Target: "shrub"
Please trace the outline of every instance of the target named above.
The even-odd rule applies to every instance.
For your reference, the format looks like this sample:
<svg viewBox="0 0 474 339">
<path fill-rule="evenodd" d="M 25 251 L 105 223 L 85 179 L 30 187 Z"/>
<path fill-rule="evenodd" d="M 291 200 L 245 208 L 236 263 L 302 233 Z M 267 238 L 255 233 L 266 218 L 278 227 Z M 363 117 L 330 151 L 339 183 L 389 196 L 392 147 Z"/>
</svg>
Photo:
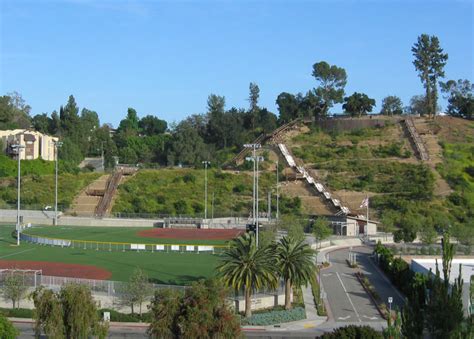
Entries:
<svg viewBox="0 0 474 339">
<path fill-rule="evenodd" d="M 297 307 L 290 310 L 276 310 L 263 313 L 257 313 L 248 318 L 243 318 L 241 324 L 244 325 L 248 325 L 263 326 L 294 321 L 305 319 L 306 317 L 305 309 L 301 307 Z"/>
<path fill-rule="evenodd" d="M 328 339 L 341 339 L 339 338 L 356 339 L 360 338 L 369 339 L 383 339 L 383 335 L 379 332 L 369 326 L 362 326 L 351 325 L 337 328 L 331 333 L 327 333 L 317 338 Z"/>
<path fill-rule="evenodd" d="M 7 317 L 26 318 L 33 318 L 33 310 L 31 309 L 17 308 L 13 309 L 7 308 L 0 308 L 0 313 L 6 316 Z"/>
</svg>

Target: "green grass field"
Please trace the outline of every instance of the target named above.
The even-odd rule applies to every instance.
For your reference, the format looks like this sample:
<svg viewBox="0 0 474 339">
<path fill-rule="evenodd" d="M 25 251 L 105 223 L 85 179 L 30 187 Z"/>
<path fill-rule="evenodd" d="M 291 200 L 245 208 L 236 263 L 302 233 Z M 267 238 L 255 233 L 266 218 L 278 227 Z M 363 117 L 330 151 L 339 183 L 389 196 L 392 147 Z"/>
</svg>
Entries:
<svg viewBox="0 0 474 339">
<path fill-rule="evenodd" d="M 188 240 L 178 239 L 156 238 L 149 238 L 137 236 L 137 233 L 144 230 L 149 230 L 149 227 L 135 227 L 131 228 L 117 227 L 91 227 L 69 226 L 62 226 L 58 227 L 50 226 L 39 226 L 26 230 L 23 232 L 30 235 L 45 236 L 43 237 L 73 240 L 84 240 L 106 242 L 120 242 L 146 244 L 182 244 L 205 245 L 221 245 L 225 244 L 225 241 L 219 240 Z"/>
<path fill-rule="evenodd" d="M 61 248 L 22 243 L 19 247 L 15 246 L 16 241 L 11 234 L 15 227 L 2 225 L 0 229 L 0 260 L 30 260 L 94 265 L 112 272 L 111 280 L 126 281 L 137 266 L 143 269 L 148 275 L 151 281 L 155 283 L 185 285 L 199 279 L 214 275 L 215 267 L 219 260 L 219 256 L 208 254 L 180 253 L 116 252 L 89 250 L 84 250 L 76 248 Z M 123 239 L 133 234 L 132 229 L 125 229 L 123 233 L 115 233 L 108 241 Z M 102 229 L 91 238 L 87 234 L 82 235 L 90 239 L 98 240 L 97 236 L 106 239 L 107 235 Z M 34 230 L 40 232 L 52 232 L 49 228 L 43 227 Z M 74 234 L 82 234 L 78 227 Z M 63 232 L 67 232 L 66 228 L 58 231 Z"/>
</svg>

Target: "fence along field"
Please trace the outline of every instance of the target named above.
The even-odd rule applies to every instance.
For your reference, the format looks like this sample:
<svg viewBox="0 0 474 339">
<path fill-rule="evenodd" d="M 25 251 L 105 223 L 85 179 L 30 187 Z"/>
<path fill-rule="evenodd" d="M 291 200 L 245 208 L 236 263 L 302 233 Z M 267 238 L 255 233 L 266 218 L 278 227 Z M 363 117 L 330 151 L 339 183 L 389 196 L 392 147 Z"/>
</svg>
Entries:
<svg viewBox="0 0 474 339">
<path fill-rule="evenodd" d="M 46 226 L 28 228 L 21 233 L 21 240 L 36 244 L 53 246 L 106 251 L 139 251 L 158 252 L 219 253 L 227 247 L 226 241 L 238 236 L 242 230 L 226 230 L 170 229 L 130 228 L 113 228 L 105 227 L 101 228 L 81 227 L 62 227 L 62 228 Z"/>
</svg>

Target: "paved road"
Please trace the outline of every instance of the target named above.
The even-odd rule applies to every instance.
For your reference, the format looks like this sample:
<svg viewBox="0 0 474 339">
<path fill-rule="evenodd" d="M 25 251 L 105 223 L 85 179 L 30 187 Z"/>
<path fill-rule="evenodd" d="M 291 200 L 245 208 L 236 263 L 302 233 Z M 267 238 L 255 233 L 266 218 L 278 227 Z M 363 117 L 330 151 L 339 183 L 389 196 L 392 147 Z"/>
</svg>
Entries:
<svg viewBox="0 0 474 339">
<path fill-rule="evenodd" d="M 346 261 L 348 257 L 348 249 L 342 249 L 331 252 L 329 256 L 331 264 L 330 267 L 321 271 L 321 279 L 324 290 L 327 294 L 327 298 L 330 306 L 330 312 L 334 321 L 339 322 L 359 322 L 381 321 L 382 319 L 377 309 L 355 276 L 355 270 L 349 267 Z"/>
</svg>

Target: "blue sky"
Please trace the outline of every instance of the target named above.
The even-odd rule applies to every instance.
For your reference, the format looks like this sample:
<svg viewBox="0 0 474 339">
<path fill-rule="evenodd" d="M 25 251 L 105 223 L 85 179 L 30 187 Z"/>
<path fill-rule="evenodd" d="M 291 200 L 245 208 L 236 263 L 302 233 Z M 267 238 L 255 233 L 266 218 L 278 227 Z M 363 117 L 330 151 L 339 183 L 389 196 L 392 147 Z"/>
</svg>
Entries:
<svg viewBox="0 0 474 339">
<path fill-rule="evenodd" d="M 226 96 L 227 107 L 248 107 L 248 85 L 252 80 L 260 86 L 260 105 L 277 113 L 275 98 L 283 91 L 292 93 L 305 92 L 316 85 L 311 73 L 313 63 L 323 60 L 345 68 L 348 74 L 346 93 L 363 92 L 376 99 L 378 112 L 383 97 L 390 94 L 399 95 L 406 105 L 412 95 L 423 93 L 423 89 L 412 64 L 411 47 L 419 34 L 425 33 L 437 35 L 449 57 L 445 70 L 448 79 L 466 78 L 473 81 L 473 1 L 340 1 L 203 1 L 48 0 L 1 0 L 0 95 L 17 90 L 32 107 L 32 114 L 49 113 L 65 104 L 69 95 L 73 94 L 80 107 L 86 107 L 98 112 L 102 122 L 117 124 L 125 115 L 128 107 L 134 107 L 141 116 L 152 114 L 168 121 L 178 121 L 190 114 L 205 112 L 207 96 L 212 93 Z M 333 112 L 341 111 L 340 107 L 334 107 Z"/>
</svg>

